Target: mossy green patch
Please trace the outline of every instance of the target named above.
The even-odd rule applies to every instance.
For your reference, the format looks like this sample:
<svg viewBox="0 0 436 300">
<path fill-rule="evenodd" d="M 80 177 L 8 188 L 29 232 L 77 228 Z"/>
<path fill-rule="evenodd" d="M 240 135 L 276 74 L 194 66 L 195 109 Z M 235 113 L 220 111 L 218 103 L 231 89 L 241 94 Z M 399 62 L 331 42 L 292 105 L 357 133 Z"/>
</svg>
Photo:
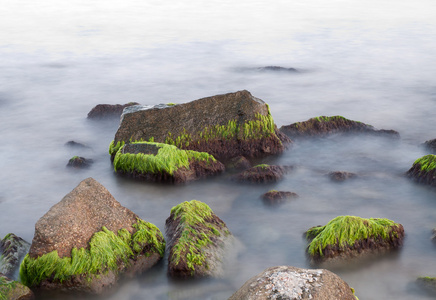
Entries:
<svg viewBox="0 0 436 300">
<path fill-rule="evenodd" d="M 381 219 L 373 218 L 367 219 L 354 216 L 339 216 L 330 221 L 324 226 L 313 227 L 308 230 L 305 237 L 312 240 L 308 248 L 308 253 L 311 255 L 318 255 L 323 256 L 323 250 L 330 245 L 336 245 L 341 249 L 345 249 L 349 246 L 353 246 L 356 241 L 371 238 L 377 239 L 379 237 L 385 240 L 389 238 L 391 233 L 398 236 L 397 232 L 392 232 L 392 226 L 399 226 L 399 224 L 387 219 Z"/>
<path fill-rule="evenodd" d="M 168 106 L 174 106 L 178 104 L 174 103 L 170 102 L 170 103 L 165 104 Z"/>
<path fill-rule="evenodd" d="M 180 168 L 184 167 L 189 169 L 190 163 L 191 160 L 204 161 L 208 163 L 216 161 L 214 157 L 204 152 L 198 152 L 190 150 L 183 150 L 179 149 L 175 146 L 162 143 L 144 142 L 134 142 L 130 144 L 145 144 L 157 147 L 159 152 L 156 155 L 152 154 L 136 153 L 138 154 L 128 153 L 123 153 L 122 148 L 119 149 L 116 154 L 114 160 L 114 167 L 115 171 L 121 170 L 125 172 L 131 172 L 135 171 L 143 174 L 148 173 L 156 174 L 163 173 L 167 173 L 171 175 Z"/>
<path fill-rule="evenodd" d="M 260 164 L 253 167 L 254 168 L 262 168 L 260 169 L 265 170 L 271 165 L 266 164 Z"/>
<path fill-rule="evenodd" d="M 10 299 L 9 296 L 12 290 L 16 288 L 17 284 L 15 281 L 8 280 L 4 277 L 0 275 L 0 300 L 6 300 Z"/>
<path fill-rule="evenodd" d="M 35 286 L 45 279 L 62 282 L 71 278 L 72 276 L 79 275 L 90 280 L 94 277 L 109 271 L 113 271 L 118 272 L 120 261 L 129 266 L 129 259 L 141 254 L 158 253 L 163 257 L 165 246 L 165 242 L 163 236 L 158 228 L 152 224 L 139 219 L 133 226 L 137 230 L 132 234 L 125 229 L 118 230 L 118 235 L 104 227 L 91 238 L 88 248 L 73 248 L 71 252 L 71 257 L 66 257 L 60 258 L 56 250 L 36 258 L 32 258 L 27 254 L 20 267 L 20 276 L 22 283 L 30 287 Z"/>
<path fill-rule="evenodd" d="M 116 145 L 113 140 L 110 144 L 109 149 L 109 153 L 110 155 L 114 155 L 118 150 L 124 146 L 125 142 L 123 141 L 118 141 Z"/>
<path fill-rule="evenodd" d="M 416 165 L 420 165 L 420 170 L 423 171 L 427 172 L 435 169 L 436 167 L 436 155 L 429 154 L 418 159 L 414 162 L 414 166 Z"/>
<path fill-rule="evenodd" d="M 206 204 L 196 200 L 193 200 L 188 202 L 184 202 L 176 206 L 171 209 L 171 215 L 174 220 L 178 220 L 181 232 L 181 235 L 177 242 L 173 247 L 170 260 L 177 266 L 180 262 L 182 257 L 186 257 L 186 262 L 189 269 L 191 269 L 191 275 L 195 275 L 195 265 L 200 266 L 205 264 L 206 270 L 208 267 L 205 254 L 205 247 L 210 244 L 212 244 L 211 236 L 221 236 L 220 227 L 209 222 L 213 218 L 213 213 L 209 206 Z M 227 230 L 225 234 L 230 234 Z"/>
</svg>

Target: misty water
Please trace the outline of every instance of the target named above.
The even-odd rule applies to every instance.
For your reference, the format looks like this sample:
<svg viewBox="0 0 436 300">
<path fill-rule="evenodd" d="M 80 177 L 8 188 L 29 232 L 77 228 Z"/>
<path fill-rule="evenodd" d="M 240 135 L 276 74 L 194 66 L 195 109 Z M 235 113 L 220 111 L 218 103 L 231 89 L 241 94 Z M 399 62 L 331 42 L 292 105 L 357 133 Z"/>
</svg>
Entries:
<svg viewBox="0 0 436 300">
<path fill-rule="evenodd" d="M 196 199 L 207 203 L 241 242 L 240 250 L 230 258 L 223 278 L 184 282 L 171 281 L 166 275 L 166 259 L 150 271 L 134 279 L 123 281 L 108 299 L 227 299 L 249 278 L 272 266 L 287 265 L 306 268 L 310 267 L 305 255 L 306 243 L 301 234 L 311 226 L 324 224 L 338 215 L 354 215 L 362 217 L 387 218 L 404 225 L 406 236 L 401 251 L 364 264 L 350 264 L 347 268 L 332 270 L 354 288 L 359 299 L 431 299 L 435 297 L 415 286 L 417 276 L 436 276 L 436 247 L 430 240 L 432 228 L 436 227 L 436 195 L 434 190 L 413 183 L 403 176 L 417 158 L 427 154 L 420 144 L 435 137 L 436 67 L 434 60 L 436 45 L 436 4 L 433 0 L 305 1 L 136 1 L 31 1 L 17 0 L 2 4 L 0 20 L 0 238 L 11 232 L 31 242 L 36 221 L 84 179 L 91 176 L 104 185 L 120 203 L 164 231 L 164 225 L 172 207 L 184 201 Z M 293 170 L 279 183 L 253 186 L 229 181 L 230 174 L 179 186 L 144 183 L 120 178 L 114 174 L 109 158 L 108 147 L 119 125 L 119 120 L 101 122 L 86 120 L 87 113 L 96 105 L 102 103 L 114 104 L 135 101 L 145 105 L 174 102 L 179 103 L 244 89 L 268 103 L 276 124 L 280 126 L 322 115 L 339 115 L 384 129 L 396 129 L 402 138 L 398 141 L 374 137 L 332 137 L 321 140 L 299 142 L 282 155 L 265 159 L 265 163 L 296 166 Z M 271 189 L 291 191 L 299 194 L 299 198 L 278 207 L 265 206 L 259 196 Z M 74 154 L 94 159 L 94 164 L 88 170 L 71 170 L 65 166 Z M 331 182 L 324 174 L 336 170 L 355 172 L 360 178 L 339 184 Z M 260 72 L 255 68 L 272 65 L 299 69 L 298 73 Z M 75 149 L 64 146 L 70 140 L 87 144 L 89 149 Z"/>
</svg>

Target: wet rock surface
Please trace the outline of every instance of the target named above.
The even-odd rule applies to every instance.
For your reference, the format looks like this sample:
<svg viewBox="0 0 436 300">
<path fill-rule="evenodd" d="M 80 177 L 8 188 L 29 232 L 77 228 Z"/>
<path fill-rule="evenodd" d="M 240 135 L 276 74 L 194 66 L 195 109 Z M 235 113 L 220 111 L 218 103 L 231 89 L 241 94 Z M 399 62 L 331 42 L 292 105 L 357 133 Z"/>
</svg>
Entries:
<svg viewBox="0 0 436 300">
<path fill-rule="evenodd" d="M 152 141 L 174 145 L 181 149 L 185 149 L 209 153 L 219 160 L 224 161 L 237 156 L 244 156 L 248 158 L 277 154 L 283 152 L 287 140 L 282 141 L 276 134 L 277 129 L 270 114 L 268 106 L 261 100 L 252 96 L 247 90 L 204 98 L 186 103 L 172 106 L 164 105 L 151 108 L 135 106 L 131 109 L 126 109 L 123 114 L 120 126 L 114 138 L 114 144 L 121 142 L 127 143 L 131 141 Z"/>
<path fill-rule="evenodd" d="M 91 159 L 83 158 L 85 157 L 73 156 L 69 161 L 66 166 L 71 168 L 80 169 L 84 169 L 88 168 L 93 164 L 93 160 Z"/>
<path fill-rule="evenodd" d="M 262 198 L 265 204 L 270 205 L 276 205 L 284 203 L 296 198 L 300 197 L 296 193 L 288 191 L 280 191 L 272 190 L 262 195 Z"/>
<path fill-rule="evenodd" d="M 333 134 L 341 134 L 354 133 L 369 134 L 379 136 L 390 137 L 396 139 L 400 137 L 398 132 L 391 130 L 385 130 L 383 129 L 379 130 L 370 125 L 360 122 L 347 119 L 341 116 L 334 116 L 330 117 L 324 116 L 319 116 L 321 117 L 312 118 L 306 121 L 294 123 L 289 125 L 281 126 L 280 131 L 292 139 L 304 138 L 323 137 Z"/>
<path fill-rule="evenodd" d="M 119 118 L 123 112 L 124 108 L 140 104 L 136 102 L 131 102 L 123 105 L 119 104 L 99 104 L 96 106 L 88 113 L 87 118 L 96 120 L 103 119 Z"/>
<path fill-rule="evenodd" d="M 261 164 L 263 165 L 258 165 L 251 168 L 233 177 L 232 179 L 240 182 L 255 183 L 269 183 L 276 182 L 282 179 L 285 174 L 293 168 L 289 166 L 283 166 L 271 165 Z"/>
<path fill-rule="evenodd" d="M 20 283 L 16 281 L 14 281 L 6 276 L 4 274 L 0 273 L 0 299 L 11 300 L 29 300 L 34 299 L 34 295 L 32 291 L 27 287 Z"/>
<path fill-rule="evenodd" d="M 0 273 L 1 273 L 8 277 L 13 278 L 15 272 L 18 268 L 21 261 L 28 252 L 30 247 L 30 244 L 21 238 L 12 233 L 5 236 L 0 242 Z"/>
<path fill-rule="evenodd" d="M 233 243 L 234 239 L 224 222 L 217 216 L 213 212 L 206 204 L 196 200 L 182 203 L 174 207 L 166 221 L 166 233 L 168 240 L 169 257 L 168 258 L 168 275 L 175 278 L 208 277 L 217 277 L 222 275 L 223 271 L 223 261 L 226 255 Z"/>
<path fill-rule="evenodd" d="M 295 299 L 340 300 L 356 300 L 352 290 L 339 276 L 327 270 L 319 269 L 303 269 L 290 266 L 279 266 L 270 268 L 248 280 L 238 291 L 229 298 L 229 300 L 245 300 L 254 299 L 259 300 L 280 299 L 297 300 Z"/>
<path fill-rule="evenodd" d="M 328 172 L 328 176 L 332 181 L 337 182 L 341 182 L 345 181 L 349 179 L 355 178 L 358 176 L 354 173 L 343 171 L 333 171 L 329 173 Z"/>
</svg>

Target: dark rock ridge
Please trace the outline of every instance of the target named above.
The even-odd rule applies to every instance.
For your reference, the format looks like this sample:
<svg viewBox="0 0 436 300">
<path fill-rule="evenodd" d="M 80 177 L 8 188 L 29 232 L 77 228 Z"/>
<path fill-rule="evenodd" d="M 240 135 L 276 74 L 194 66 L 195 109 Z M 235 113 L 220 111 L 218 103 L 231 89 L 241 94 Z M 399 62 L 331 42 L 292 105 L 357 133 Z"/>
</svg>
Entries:
<svg viewBox="0 0 436 300">
<path fill-rule="evenodd" d="M 218 174 L 222 172 L 225 168 L 223 164 L 207 153 L 202 153 L 190 150 L 181 150 L 175 146 L 161 143 L 144 142 L 128 143 L 118 150 L 113 161 L 115 171 L 121 175 L 148 181 L 156 182 L 179 183 L 183 183 Z"/>
<path fill-rule="evenodd" d="M 269 110 L 268 105 L 261 100 L 252 96 L 249 92 L 244 90 L 238 92 L 204 98 L 187 103 L 170 106 L 162 105 L 151 108 L 147 107 L 135 106 L 125 109 L 121 119 L 120 125 L 110 149 L 112 159 L 122 144 L 134 141 L 150 141 L 174 145 L 181 149 L 191 150 L 209 153 L 219 160 L 224 161 L 237 156 L 244 156 L 250 158 L 281 153 L 285 148 L 285 144 L 289 143 L 289 139 L 276 134 L 277 130 Z"/>
<path fill-rule="evenodd" d="M 309 229 L 306 233 L 306 237 L 310 242 L 307 252 L 312 263 L 339 262 L 352 258 L 386 252 L 400 248 L 404 237 L 404 229 L 402 225 L 387 219 L 380 219 L 374 218 L 366 219 L 354 216 L 338 216 L 324 226 L 316 226 Z"/>
<path fill-rule="evenodd" d="M 399 138 L 399 133 L 393 130 L 376 130 L 373 126 L 360 122 L 347 119 L 341 116 L 331 116 L 333 117 L 319 116 L 321 117 L 312 118 L 306 121 L 294 123 L 290 125 L 282 126 L 279 130 L 292 139 L 314 137 L 323 137 L 332 134 L 343 133 L 356 133 L 369 134 L 388 137 Z"/>
<path fill-rule="evenodd" d="M 29 300 L 34 299 L 34 294 L 29 288 L 22 284 L 16 281 L 14 281 L 6 276 L 0 272 L 0 299 L 9 300 Z"/>
<path fill-rule="evenodd" d="M 332 181 L 338 182 L 342 182 L 348 179 L 355 178 L 358 176 L 354 173 L 343 171 L 333 171 L 329 173 L 328 174 L 328 175 Z"/>
<path fill-rule="evenodd" d="M 93 164 L 93 160 L 91 159 L 83 158 L 85 157 L 73 156 L 69 161 L 67 165 L 67 167 L 70 167 L 80 169 L 88 168 Z"/>
<path fill-rule="evenodd" d="M 354 295 L 354 290 L 344 281 L 337 275 L 325 269 L 305 269 L 288 266 L 279 266 L 269 268 L 248 280 L 240 289 L 229 298 L 229 300 L 250 300 L 254 299 L 258 300 L 281 299 L 298 300 L 296 299 L 329 300 L 358 300 Z"/>
<path fill-rule="evenodd" d="M 13 278 L 15 272 L 19 266 L 21 261 L 28 252 L 30 247 L 30 244 L 21 238 L 12 233 L 8 233 L 0 242 L 0 273 L 2 273 L 8 277 Z"/>
<path fill-rule="evenodd" d="M 99 104 L 92 109 L 88 114 L 87 118 L 90 119 L 100 119 L 119 118 L 123 112 L 124 108 L 140 104 L 135 102 L 131 102 L 123 105 L 119 104 Z"/>
<path fill-rule="evenodd" d="M 430 185 L 431 186 L 436 187 L 436 155 L 429 154 L 418 159 L 414 162 L 412 167 L 406 172 L 406 176 L 410 178 L 416 182 L 422 184 Z"/>
<path fill-rule="evenodd" d="M 298 198 L 297 194 L 293 192 L 285 191 L 283 191 L 271 190 L 261 196 L 265 204 L 271 205 L 275 205 L 283 203 L 288 201 L 292 199 Z"/>
<path fill-rule="evenodd" d="M 282 179 L 283 177 L 292 167 L 286 166 L 269 165 L 265 164 L 260 164 L 249 169 L 233 177 L 233 179 L 240 182 L 261 183 L 269 183 L 276 182 Z"/>
<path fill-rule="evenodd" d="M 423 145 L 429 152 L 430 150 L 430 153 L 435 154 L 436 154 L 436 139 L 434 139 L 426 141 Z"/>
<path fill-rule="evenodd" d="M 168 240 L 169 257 L 168 258 L 168 272 L 169 276 L 179 278 L 221 276 L 223 271 L 223 261 L 227 252 L 232 245 L 234 239 L 224 222 L 217 216 L 213 212 L 208 205 L 196 200 L 182 203 L 172 208 L 170 216 L 166 221 L 166 233 Z"/>
<path fill-rule="evenodd" d="M 116 284 L 120 275 L 125 274 L 129 275 L 146 270 L 152 266 L 164 256 L 165 242 L 161 233 L 157 227 L 142 220 L 135 214 L 116 201 L 106 188 L 92 178 L 84 180 L 58 203 L 51 208 L 35 225 L 35 233 L 29 253 L 23 260 L 20 270 L 20 277 L 23 283 L 30 287 L 40 290 L 51 290 L 67 292 L 75 292 L 95 294 L 101 294 L 108 291 L 110 287 Z"/>
</svg>

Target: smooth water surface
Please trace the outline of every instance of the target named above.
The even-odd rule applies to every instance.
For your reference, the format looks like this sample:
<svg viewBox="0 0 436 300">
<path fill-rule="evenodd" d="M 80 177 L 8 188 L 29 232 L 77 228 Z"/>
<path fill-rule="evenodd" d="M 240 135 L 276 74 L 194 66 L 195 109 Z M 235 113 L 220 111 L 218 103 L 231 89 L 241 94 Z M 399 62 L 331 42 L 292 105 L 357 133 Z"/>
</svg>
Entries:
<svg viewBox="0 0 436 300">
<path fill-rule="evenodd" d="M 85 178 L 93 177 L 105 186 L 119 202 L 164 231 L 164 225 L 172 207 L 184 201 L 196 199 L 207 203 L 242 243 L 230 260 L 224 278 L 179 283 L 167 278 L 165 261 L 143 276 L 122 283 L 110 299 L 226 299 L 251 277 L 272 266 L 283 265 L 310 267 L 305 256 L 306 243 L 301 234 L 310 227 L 325 223 L 339 215 L 388 218 L 403 224 L 407 235 L 402 250 L 373 262 L 334 271 L 353 287 L 360 299 L 432 299 L 431 295 L 420 290 L 415 283 L 417 276 L 436 276 L 435 245 L 430 241 L 431 229 L 436 226 L 436 193 L 429 188 L 413 184 L 403 176 L 415 160 L 426 153 L 419 144 L 436 137 L 434 111 L 436 100 L 434 52 L 436 48 L 436 2 L 430 0 L 308 1 L 141 1 L 70 1 L 63 3 L 51 0 L 33 1 L 17 0 L 2 4 L 0 15 L 0 201 L 0 238 L 11 231 L 29 241 L 33 238 L 35 222 Z M 181 186 L 149 184 L 119 178 L 114 174 L 107 151 L 118 127 L 118 120 L 103 122 L 86 120 L 87 113 L 98 103 L 114 104 L 135 101 L 145 105 L 173 102 L 178 103 L 245 89 L 269 104 L 276 124 L 280 126 L 322 115 L 339 115 L 384 129 L 394 129 L 401 133 L 401 141 L 370 137 L 345 138 L 333 137 L 319 141 L 298 142 L 282 156 L 266 159 L 265 162 L 296 166 L 283 181 L 275 184 L 254 186 L 232 183 L 229 174 Z M 271 189 L 295 191 L 301 197 L 277 208 L 265 206 L 259 196 Z M 90 158 L 96 161 L 89 170 L 70 170 L 64 166 L 74 154 Z M 336 170 L 355 172 L 360 178 L 339 184 L 331 182 L 324 174 Z M 256 68 L 271 65 L 298 68 L 298 73 L 257 72 Z M 90 150 L 69 149 L 64 144 L 71 140 L 87 144 Z"/>
</svg>

